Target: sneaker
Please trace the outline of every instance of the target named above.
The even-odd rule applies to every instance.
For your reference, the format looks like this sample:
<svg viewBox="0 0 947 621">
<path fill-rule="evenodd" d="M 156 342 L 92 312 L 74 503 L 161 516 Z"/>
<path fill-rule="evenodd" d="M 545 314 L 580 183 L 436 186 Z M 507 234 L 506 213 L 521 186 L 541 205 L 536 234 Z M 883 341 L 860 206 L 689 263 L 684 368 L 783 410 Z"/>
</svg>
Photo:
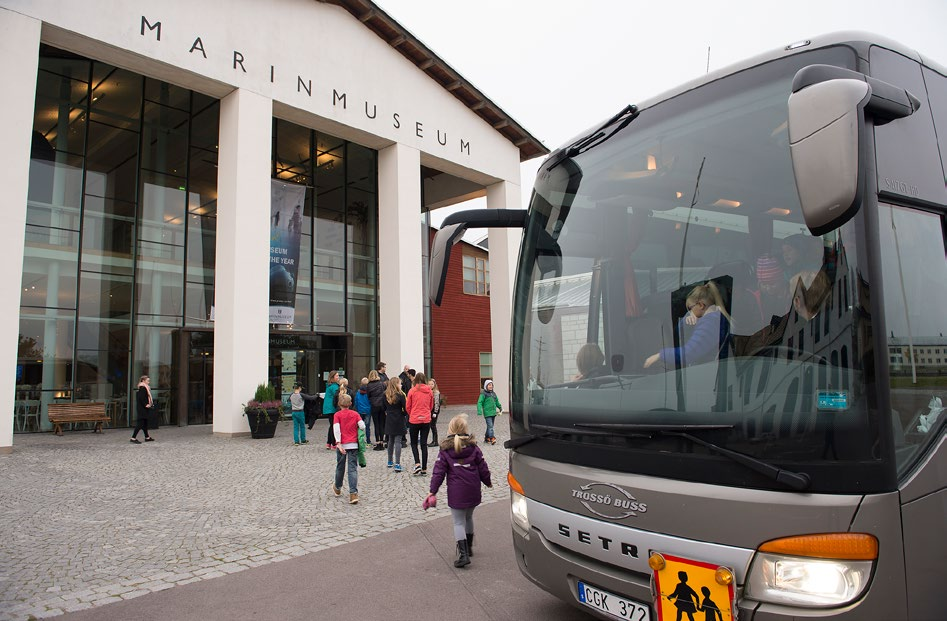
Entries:
<svg viewBox="0 0 947 621">
<path fill-rule="evenodd" d="M 403 467 L 399 464 L 395 464 L 394 467 L 394 471 L 399 473 L 403 471 L 402 468 Z"/>
<path fill-rule="evenodd" d="M 298 442 L 294 442 L 293 444 L 294 446 L 298 446 L 301 444 Z"/>
<path fill-rule="evenodd" d="M 413 475 L 418 476 L 421 474 L 422 470 L 420 464 L 416 464 L 413 470 Z"/>
<path fill-rule="evenodd" d="M 149 436 L 145 438 L 145 442 L 151 442 L 156 440 L 152 437 Z"/>
<path fill-rule="evenodd" d="M 340 488 L 336 487 L 334 483 L 333 482 L 332 488 L 334 495 L 338 497 L 341 496 L 342 493 Z"/>
<path fill-rule="evenodd" d="M 135 438 L 131 438 L 130 441 L 132 443 L 137 444 L 141 444 L 141 441 Z"/>
<path fill-rule="evenodd" d="M 357 493 L 350 493 L 350 495 L 349 504 L 353 505 L 358 504 L 359 500 L 358 495 Z"/>
<path fill-rule="evenodd" d="M 302 439 L 301 444 L 307 444 L 310 442 L 307 440 L 303 440 Z"/>
<path fill-rule="evenodd" d="M 393 468 L 394 463 L 390 461 L 388 462 L 387 463 L 387 468 Z"/>
<path fill-rule="evenodd" d="M 434 441 L 432 441 L 426 446 L 431 447 L 437 447 L 439 446 L 438 442 Z"/>
<path fill-rule="evenodd" d="M 427 476 L 428 472 L 426 471 L 428 470 L 422 469 L 419 474 L 421 476 Z"/>
</svg>

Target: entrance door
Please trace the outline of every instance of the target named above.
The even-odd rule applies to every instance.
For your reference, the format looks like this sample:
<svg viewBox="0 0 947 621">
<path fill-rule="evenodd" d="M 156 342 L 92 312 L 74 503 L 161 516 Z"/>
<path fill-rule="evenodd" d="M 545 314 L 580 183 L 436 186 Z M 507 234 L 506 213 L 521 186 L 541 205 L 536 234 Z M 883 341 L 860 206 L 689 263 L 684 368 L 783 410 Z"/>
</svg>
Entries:
<svg viewBox="0 0 947 621">
<path fill-rule="evenodd" d="M 213 420 L 213 342 L 207 343 L 203 336 L 196 338 L 200 333 L 193 333 L 188 350 L 187 374 L 187 424 L 211 424 Z"/>
</svg>

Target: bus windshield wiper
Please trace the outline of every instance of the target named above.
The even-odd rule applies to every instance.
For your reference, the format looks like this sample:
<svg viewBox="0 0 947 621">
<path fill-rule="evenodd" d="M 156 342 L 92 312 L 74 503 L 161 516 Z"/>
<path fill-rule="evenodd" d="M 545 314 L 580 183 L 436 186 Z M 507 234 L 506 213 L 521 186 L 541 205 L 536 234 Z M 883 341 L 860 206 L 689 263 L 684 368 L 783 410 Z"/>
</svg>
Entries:
<svg viewBox="0 0 947 621">
<path fill-rule="evenodd" d="M 578 431 L 573 427 L 560 427 L 538 424 L 530 424 L 530 429 L 538 431 L 540 433 L 531 433 L 507 440 L 503 443 L 504 448 L 511 449 L 518 447 L 538 439 L 548 438 L 553 436 L 576 435 Z M 592 432 L 596 435 L 611 435 L 612 432 L 603 430 L 596 432 Z"/>
<path fill-rule="evenodd" d="M 597 129 L 589 134 L 577 140 L 570 145 L 554 153 L 546 170 L 551 171 L 563 161 L 573 157 L 603 142 L 620 131 L 638 116 L 639 111 L 636 105 L 629 104 Z M 622 122 L 610 132 L 605 131 L 620 120 Z"/>
<path fill-rule="evenodd" d="M 730 450 L 692 435 L 689 431 L 700 431 L 732 429 L 733 425 L 718 424 L 694 425 L 622 424 L 593 424 L 576 424 L 575 427 L 606 431 L 637 437 L 644 435 L 653 435 L 681 437 L 726 457 L 751 469 L 774 481 L 781 483 L 795 490 L 802 491 L 808 488 L 811 482 L 810 477 L 805 473 L 800 473 L 782 469 L 752 456 Z"/>
</svg>

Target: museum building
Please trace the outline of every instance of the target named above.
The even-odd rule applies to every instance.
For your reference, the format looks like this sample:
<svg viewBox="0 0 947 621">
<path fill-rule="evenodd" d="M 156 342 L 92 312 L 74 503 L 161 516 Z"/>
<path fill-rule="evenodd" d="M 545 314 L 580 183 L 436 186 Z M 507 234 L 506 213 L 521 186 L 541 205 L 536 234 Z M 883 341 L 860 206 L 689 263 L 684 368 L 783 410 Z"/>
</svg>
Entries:
<svg viewBox="0 0 947 621">
<path fill-rule="evenodd" d="M 363 0 L 238 0 L 224 5 L 180 0 L 132 3 L 91 0 L 77 4 L 45 0 L 0 0 L 0 63 L 8 91 L 1 103 L 0 195 L 11 234 L 6 253 L 11 269 L 0 271 L 0 353 L 0 396 L 12 414 L 0 419 L 0 451 L 12 451 L 14 433 L 50 430 L 47 408 L 51 403 L 105 402 L 113 427 L 134 424 L 133 392 L 141 375 L 149 375 L 162 424 L 213 424 L 214 433 L 243 436 L 249 429 L 241 408 L 261 382 L 272 381 L 285 393 L 296 382 L 321 391 L 327 370 L 340 369 L 356 381 L 381 359 L 397 374 L 403 364 L 431 370 L 432 332 L 425 280 L 430 211 L 482 196 L 490 208 L 521 208 L 520 162 L 549 152 L 538 140 L 374 3 Z M 483 352 L 502 399 L 508 392 L 511 288 L 519 231 L 490 231 L 489 314 L 491 352 Z M 476 287 L 481 256 L 471 260 Z"/>
</svg>

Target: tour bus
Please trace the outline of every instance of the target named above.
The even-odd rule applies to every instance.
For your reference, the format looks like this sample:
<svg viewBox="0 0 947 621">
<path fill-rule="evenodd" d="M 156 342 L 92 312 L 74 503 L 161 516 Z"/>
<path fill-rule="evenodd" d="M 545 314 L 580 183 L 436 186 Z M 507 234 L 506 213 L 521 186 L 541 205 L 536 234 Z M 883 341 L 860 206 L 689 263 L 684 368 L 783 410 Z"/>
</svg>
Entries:
<svg viewBox="0 0 947 621">
<path fill-rule="evenodd" d="M 901 44 L 863 33 L 842 33 L 799 42 L 710 74 L 644 103 L 630 106 L 555 152 L 540 167 L 528 210 L 471 210 L 449 216 L 432 247 L 431 298 L 438 304 L 451 246 L 469 227 L 523 227 L 512 308 L 509 482 L 515 558 L 527 579 L 598 618 L 649 621 L 704 619 L 759 621 L 823 618 L 870 620 L 947 619 L 947 450 L 943 409 L 947 394 L 947 266 L 945 251 L 947 135 L 947 70 Z"/>
</svg>

